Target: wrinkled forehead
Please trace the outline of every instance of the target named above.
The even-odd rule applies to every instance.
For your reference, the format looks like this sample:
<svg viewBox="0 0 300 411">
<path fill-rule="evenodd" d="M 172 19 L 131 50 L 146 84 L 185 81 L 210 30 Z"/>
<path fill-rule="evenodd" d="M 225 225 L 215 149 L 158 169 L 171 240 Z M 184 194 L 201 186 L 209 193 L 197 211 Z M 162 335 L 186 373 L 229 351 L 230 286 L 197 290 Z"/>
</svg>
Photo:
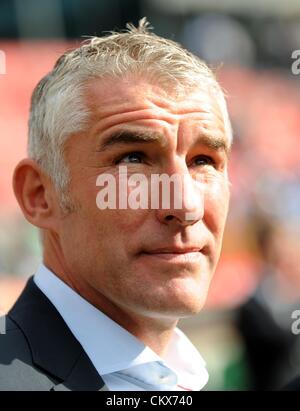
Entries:
<svg viewBox="0 0 300 411">
<path fill-rule="evenodd" d="M 228 145 L 231 146 L 231 139 L 226 129 L 226 109 L 225 102 L 221 95 L 221 90 L 217 88 L 214 84 L 203 84 L 200 82 L 192 87 L 175 87 L 175 85 L 162 86 L 139 76 L 129 76 L 121 78 L 114 78 L 110 77 L 98 79 L 93 79 L 87 86 L 87 95 L 89 110 L 99 118 L 109 116 L 114 113 L 119 113 L 125 111 L 130 113 L 144 109 L 148 109 L 153 110 L 154 115 L 159 110 L 165 111 L 172 115 L 177 116 L 182 114 L 187 115 L 199 112 L 206 114 L 207 119 L 225 136 L 228 137 Z"/>
<path fill-rule="evenodd" d="M 99 99 L 103 99 L 103 103 L 108 102 L 112 104 L 131 103 L 135 104 L 144 102 L 145 98 L 153 101 L 162 107 L 168 107 L 175 113 L 179 106 L 188 108 L 197 104 L 201 104 L 213 106 L 219 106 L 218 101 L 221 95 L 221 92 L 216 85 L 203 81 L 196 84 L 181 84 L 177 82 L 169 84 L 160 84 L 152 80 L 152 81 L 139 75 L 128 75 L 123 77 L 105 77 L 97 79 L 92 79 L 87 85 L 86 90 L 86 94 L 88 98 L 89 104 L 93 105 L 93 101 L 99 103 Z"/>
</svg>

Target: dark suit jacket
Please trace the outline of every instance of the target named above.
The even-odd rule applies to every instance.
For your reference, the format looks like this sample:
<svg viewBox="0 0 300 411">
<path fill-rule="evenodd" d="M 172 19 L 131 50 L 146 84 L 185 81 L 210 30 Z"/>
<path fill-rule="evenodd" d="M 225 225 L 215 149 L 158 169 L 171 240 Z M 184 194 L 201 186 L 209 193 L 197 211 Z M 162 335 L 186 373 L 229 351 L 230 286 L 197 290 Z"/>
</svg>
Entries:
<svg viewBox="0 0 300 411">
<path fill-rule="evenodd" d="M 81 346 L 71 332 L 56 309 L 30 278 L 23 292 L 13 307 L 5 318 L 6 326 L 5 334 L 0 334 L 0 391 L 8 390 L 17 391 L 21 390 L 40 391 L 90 391 L 107 390 L 106 386 Z"/>
<path fill-rule="evenodd" d="M 287 391 L 300 391 L 300 376 L 298 376 L 283 388 L 282 390 Z"/>
</svg>

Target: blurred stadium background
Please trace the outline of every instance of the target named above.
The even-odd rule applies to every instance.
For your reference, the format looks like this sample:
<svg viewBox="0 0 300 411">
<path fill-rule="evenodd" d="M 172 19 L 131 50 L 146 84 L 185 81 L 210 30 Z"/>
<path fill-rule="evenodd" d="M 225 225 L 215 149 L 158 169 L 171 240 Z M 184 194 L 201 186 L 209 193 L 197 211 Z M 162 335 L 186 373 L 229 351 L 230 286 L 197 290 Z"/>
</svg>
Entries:
<svg viewBox="0 0 300 411">
<path fill-rule="evenodd" d="M 140 17 L 147 16 L 157 34 L 176 40 L 208 62 L 217 69 L 219 79 L 227 94 L 234 131 L 234 147 L 231 158 L 230 177 L 232 185 L 231 207 L 225 237 L 223 253 L 209 296 L 205 311 L 193 318 L 182 321 L 181 326 L 199 348 L 206 360 L 211 375 L 207 390 L 276 389 L 300 371 L 300 337 L 291 333 L 292 311 L 300 307 L 300 118 L 300 76 L 293 75 L 291 70 L 293 50 L 300 49 L 300 0 L 277 1 L 209 0 L 0 0 L 0 58 L 2 62 L 0 73 L 0 300 L 0 311 L 5 312 L 13 303 L 21 291 L 27 278 L 33 274 L 42 257 L 37 231 L 23 219 L 13 195 L 11 182 L 14 165 L 26 154 L 27 120 L 31 92 L 38 81 L 51 67 L 62 51 L 79 43 L 83 36 L 101 34 L 106 31 L 125 27 L 126 22 L 137 22 Z"/>
</svg>

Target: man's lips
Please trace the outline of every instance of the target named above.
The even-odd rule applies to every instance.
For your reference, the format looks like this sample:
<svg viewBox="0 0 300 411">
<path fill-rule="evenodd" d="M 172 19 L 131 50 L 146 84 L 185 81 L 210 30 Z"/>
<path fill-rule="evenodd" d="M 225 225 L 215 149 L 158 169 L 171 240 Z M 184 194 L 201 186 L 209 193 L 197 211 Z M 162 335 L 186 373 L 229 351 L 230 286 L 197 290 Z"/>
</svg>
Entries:
<svg viewBox="0 0 300 411">
<path fill-rule="evenodd" d="M 149 254 L 161 254 L 165 253 L 180 254 L 195 252 L 200 252 L 202 248 L 198 247 L 162 247 L 164 248 L 160 248 L 152 249 L 148 251 L 146 250 L 145 252 Z"/>
<path fill-rule="evenodd" d="M 144 251 L 140 254 L 143 256 L 147 256 L 164 260 L 172 262 L 176 262 L 180 263 L 185 262 L 195 262 L 202 258 L 204 253 L 204 247 L 164 247 L 162 248 L 158 248 Z"/>
</svg>

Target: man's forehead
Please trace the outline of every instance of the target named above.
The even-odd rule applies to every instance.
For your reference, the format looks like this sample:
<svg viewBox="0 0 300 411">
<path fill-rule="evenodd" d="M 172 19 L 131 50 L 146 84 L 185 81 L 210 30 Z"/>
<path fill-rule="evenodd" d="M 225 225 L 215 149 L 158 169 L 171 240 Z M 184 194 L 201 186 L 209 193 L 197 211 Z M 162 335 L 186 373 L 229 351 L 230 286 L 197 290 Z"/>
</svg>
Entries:
<svg viewBox="0 0 300 411">
<path fill-rule="evenodd" d="M 88 101 L 92 105 L 99 107 L 99 103 L 105 108 L 109 108 L 108 104 L 113 105 L 132 104 L 134 105 L 149 102 L 161 108 L 165 108 L 176 114 L 182 111 L 188 111 L 200 106 L 205 111 L 219 110 L 218 99 L 214 89 L 201 86 L 191 88 L 185 87 L 163 86 L 139 77 L 131 75 L 123 78 L 116 78 L 108 77 L 99 79 L 95 79 L 89 83 L 87 90 Z"/>
<path fill-rule="evenodd" d="M 223 115 L 220 106 L 219 102 L 214 94 L 200 87 L 194 88 L 180 95 L 175 95 L 174 91 L 149 82 L 144 79 L 136 78 L 132 78 L 100 79 L 95 80 L 89 84 L 89 102 L 93 111 L 92 115 L 95 120 L 95 128 L 98 135 L 104 130 L 112 126 L 122 128 L 126 125 L 132 124 L 149 118 L 166 121 L 172 124 L 180 123 L 183 118 L 192 121 L 194 126 L 193 130 L 198 133 L 197 126 L 203 129 L 203 135 L 211 136 L 218 140 L 222 139 L 227 147 L 226 151 L 230 151 L 230 142 L 226 134 Z"/>
</svg>

